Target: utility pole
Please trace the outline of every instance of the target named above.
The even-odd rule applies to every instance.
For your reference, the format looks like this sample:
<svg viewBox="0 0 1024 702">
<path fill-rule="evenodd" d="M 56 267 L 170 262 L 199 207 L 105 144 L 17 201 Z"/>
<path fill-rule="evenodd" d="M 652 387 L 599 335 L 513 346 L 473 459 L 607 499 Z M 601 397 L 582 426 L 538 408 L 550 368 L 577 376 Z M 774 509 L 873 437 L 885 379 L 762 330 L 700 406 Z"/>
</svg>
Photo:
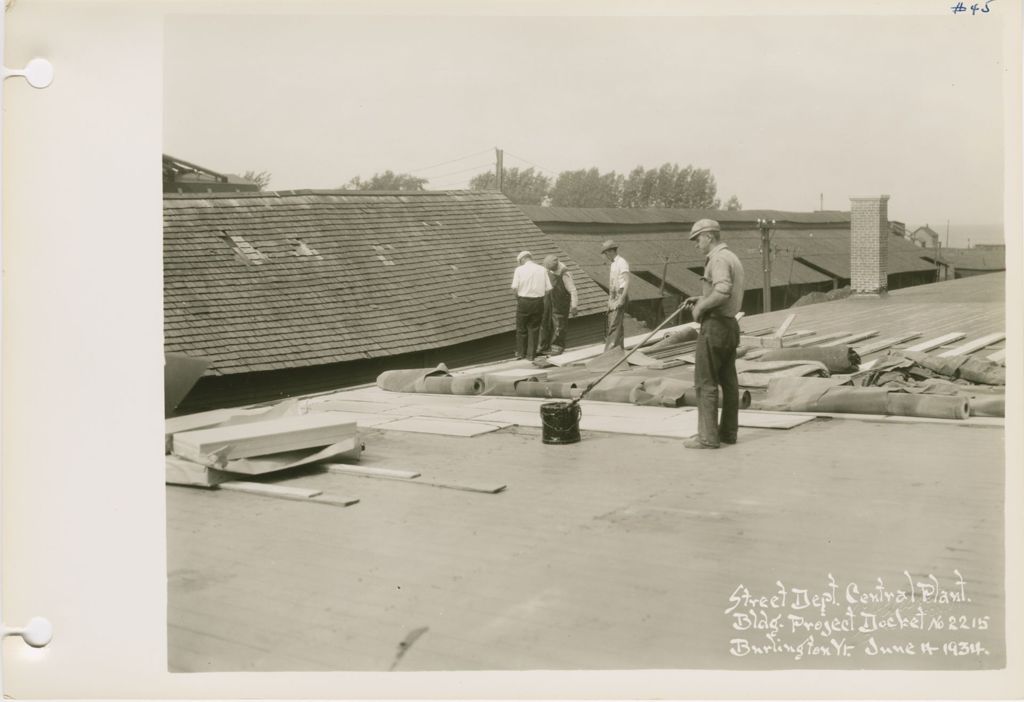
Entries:
<svg viewBox="0 0 1024 702">
<path fill-rule="evenodd" d="M 823 204 L 823 193 L 820 193 L 820 197 L 819 195 L 820 200 L 819 211 L 824 211 Z"/>
<path fill-rule="evenodd" d="M 669 260 L 668 256 L 665 256 L 663 263 L 663 268 L 659 291 L 661 307 L 661 316 L 664 317 L 665 311 L 665 300 L 664 293 L 667 275 L 667 271 Z"/>
<path fill-rule="evenodd" d="M 947 219 L 946 230 L 946 238 L 945 245 L 947 249 L 949 246 L 949 219 Z"/>
<path fill-rule="evenodd" d="M 762 291 L 763 299 L 763 312 L 771 312 L 771 270 L 770 247 L 770 228 L 775 225 L 775 220 L 770 221 L 758 218 L 757 223 L 761 236 L 761 247 L 763 270 L 763 287 Z"/>
<path fill-rule="evenodd" d="M 496 155 L 496 186 L 498 191 L 503 191 L 503 150 L 495 147 Z"/>
</svg>

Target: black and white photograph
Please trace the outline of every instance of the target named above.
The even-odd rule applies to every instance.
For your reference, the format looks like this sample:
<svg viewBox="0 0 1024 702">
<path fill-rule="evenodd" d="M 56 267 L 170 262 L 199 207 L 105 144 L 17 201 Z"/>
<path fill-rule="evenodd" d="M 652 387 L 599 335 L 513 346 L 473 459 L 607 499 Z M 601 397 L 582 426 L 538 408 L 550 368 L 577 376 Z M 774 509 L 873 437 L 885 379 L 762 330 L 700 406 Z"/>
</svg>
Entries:
<svg viewBox="0 0 1024 702">
<path fill-rule="evenodd" d="M 164 302 L 168 381 L 168 666 L 176 671 L 780 668 L 963 670 L 1005 665 L 1002 552 L 1005 250 L 1002 211 L 1001 31 L 991 4 L 928 18 L 800 17 L 172 17 L 165 27 Z M 958 52 L 938 55 L 927 46 L 956 42 Z"/>
<path fill-rule="evenodd" d="M 111 461 L 128 461 L 123 426 L 102 420 L 104 409 L 143 422 L 151 452 L 134 465 L 151 482 L 158 536 L 125 543 L 119 559 L 157 576 L 159 599 L 143 611 L 158 632 L 153 665 L 187 697 L 221 674 L 383 673 L 386 682 L 411 674 L 716 672 L 729 676 L 789 672 L 1010 674 L 1015 656 L 1017 517 L 1020 463 L 1009 455 L 1007 424 L 1020 419 L 1019 186 L 1019 2 L 911 0 L 862 12 L 856 4 L 686 3 L 332 3 L 283 5 L 175 3 L 143 21 L 159 71 L 141 91 L 150 137 L 115 182 L 90 182 L 116 231 L 127 193 L 143 192 L 146 223 L 135 250 L 127 236 L 92 242 L 120 266 L 145 260 L 144 316 L 118 310 L 137 290 L 127 281 L 97 322 L 147 336 L 145 366 L 163 385 L 136 403 L 131 373 L 97 379 L 127 396 L 90 396 Z M 6 454 L 38 466 L 63 426 L 54 420 L 45 433 L 4 435 Z M 5 223 L 4 244 L 15 276 L 50 252 L 42 243 L 19 248 L 18 216 Z M 108 52 L 139 51 L 111 7 L 97 10 Z M 58 59 L 53 88 L 9 96 L 9 124 L 29 125 L 15 108 L 61 87 Z M 116 512 L 132 495 L 111 481 L 91 510 Z M 5 335 L 23 317 L 5 282 Z M 813 694 L 841 698 L 854 688 L 822 681 Z M 121 356 L 116 340 L 76 359 Z M 102 140 L 117 141 L 117 121 L 106 121 Z"/>
</svg>

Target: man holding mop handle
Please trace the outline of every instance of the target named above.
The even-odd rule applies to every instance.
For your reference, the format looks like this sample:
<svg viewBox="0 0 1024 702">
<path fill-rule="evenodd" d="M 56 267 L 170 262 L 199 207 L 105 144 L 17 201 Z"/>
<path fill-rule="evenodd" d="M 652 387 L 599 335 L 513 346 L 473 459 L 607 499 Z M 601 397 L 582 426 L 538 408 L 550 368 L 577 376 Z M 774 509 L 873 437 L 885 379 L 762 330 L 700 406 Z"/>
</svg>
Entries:
<svg viewBox="0 0 1024 702">
<path fill-rule="evenodd" d="M 694 449 L 719 448 L 722 443 L 733 444 L 737 442 L 739 401 L 736 355 L 740 334 L 739 325 L 734 316 L 740 311 L 745 287 L 743 267 L 736 255 L 720 239 L 720 225 L 716 220 L 702 219 L 694 223 L 689 238 L 705 256 L 702 295 L 688 298 L 684 303 L 700 326 L 696 349 L 695 383 L 698 405 L 698 434 L 684 441 L 684 447 Z M 719 385 L 722 391 L 722 410 L 720 422 L 718 417 Z"/>
</svg>

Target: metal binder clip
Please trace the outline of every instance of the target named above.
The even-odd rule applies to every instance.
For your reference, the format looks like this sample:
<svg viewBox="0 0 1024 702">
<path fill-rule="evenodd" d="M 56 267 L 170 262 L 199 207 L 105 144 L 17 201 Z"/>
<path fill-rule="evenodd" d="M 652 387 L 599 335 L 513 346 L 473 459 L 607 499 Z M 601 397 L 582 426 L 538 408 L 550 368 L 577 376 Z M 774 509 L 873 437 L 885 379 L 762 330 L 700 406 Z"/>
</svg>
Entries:
<svg viewBox="0 0 1024 702">
<path fill-rule="evenodd" d="M 2 637 L 13 636 L 20 636 L 26 644 L 35 648 L 42 648 L 49 644 L 53 635 L 53 627 L 47 619 L 40 617 L 33 617 L 24 628 L 9 628 L 0 623 L 0 634 Z"/>
<path fill-rule="evenodd" d="M 2 67 L 2 74 L 3 78 L 15 76 L 22 76 L 33 88 L 42 89 L 48 87 L 52 81 L 54 76 L 54 70 L 52 64 L 45 59 L 39 58 L 34 58 L 28 62 L 24 69 L 19 70 Z"/>
</svg>

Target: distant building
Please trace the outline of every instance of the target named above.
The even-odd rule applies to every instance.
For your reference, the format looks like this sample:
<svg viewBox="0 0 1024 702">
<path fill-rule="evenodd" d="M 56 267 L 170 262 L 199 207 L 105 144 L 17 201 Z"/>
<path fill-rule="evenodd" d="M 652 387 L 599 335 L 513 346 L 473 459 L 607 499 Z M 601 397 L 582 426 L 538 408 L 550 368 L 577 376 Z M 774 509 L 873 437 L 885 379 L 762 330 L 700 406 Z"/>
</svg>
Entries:
<svg viewBox="0 0 1024 702">
<path fill-rule="evenodd" d="M 940 276 L 942 280 L 967 277 L 1006 270 L 1005 261 L 1005 245 L 979 245 L 972 248 L 940 248 L 937 255 L 923 255 L 925 259 L 939 266 L 941 270 Z"/>
<path fill-rule="evenodd" d="M 700 293 L 703 257 L 688 238 L 690 228 L 696 220 L 709 216 L 722 223 L 723 238 L 744 264 L 746 284 L 743 309 L 748 315 L 763 311 L 763 269 L 758 218 L 774 222 L 771 231 L 772 261 L 770 288 L 772 310 L 788 307 L 805 294 L 850 286 L 854 271 L 851 261 L 851 214 L 841 211 L 793 212 L 766 210 L 715 211 L 711 210 L 604 208 L 575 208 L 520 206 L 526 215 L 587 271 L 599 285 L 607 285 L 607 266 L 599 250 L 602 239 L 613 238 L 620 244 L 620 252 L 629 263 L 632 275 L 630 314 L 647 321 L 666 311 L 671 312 L 682 298 Z M 935 281 L 936 265 L 922 259 L 920 250 L 887 228 L 886 257 L 878 258 L 879 231 L 871 234 L 877 248 L 874 262 L 866 265 L 882 271 L 880 288 L 895 289 Z"/>
<path fill-rule="evenodd" d="M 258 185 L 234 174 L 222 174 L 201 166 L 164 154 L 162 157 L 163 193 L 208 193 L 231 192 L 255 192 L 260 190 Z"/>
<path fill-rule="evenodd" d="M 933 249 L 939 245 L 939 235 L 927 225 L 925 225 L 914 230 L 909 236 L 909 240 L 919 247 Z"/>
<path fill-rule="evenodd" d="M 248 403 L 372 382 L 384 369 L 433 367 L 442 362 L 454 367 L 512 358 L 514 351 L 515 299 L 510 286 L 518 252 L 529 249 L 538 261 L 548 254 L 558 254 L 574 274 L 579 294 L 579 315 L 569 321 L 567 341 L 574 346 L 604 339 L 606 295 L 573 260 L 501 193 L 478 191 L 424 192 L 304 191 L 164 195 L 164 312 L 165 352 L 207 360 L 210 365 L 178 409 L 178 413 Z"/>
</svg>

